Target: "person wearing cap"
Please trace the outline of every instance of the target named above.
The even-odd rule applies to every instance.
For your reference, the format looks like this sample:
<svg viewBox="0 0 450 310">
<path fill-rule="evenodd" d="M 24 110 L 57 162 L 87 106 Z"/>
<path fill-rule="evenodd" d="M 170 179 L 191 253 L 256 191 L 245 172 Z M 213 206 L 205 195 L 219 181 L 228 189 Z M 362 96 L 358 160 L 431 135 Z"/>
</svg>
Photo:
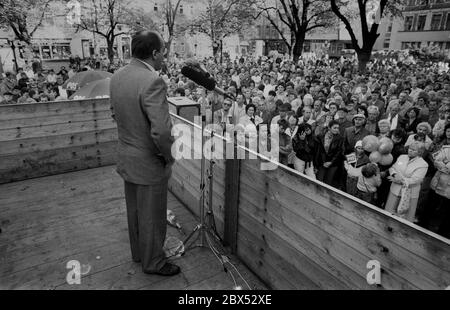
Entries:
<svg viewBox="0 0 450 310">
<path fill-rule="evenodd" d="M 291 105 L 288 103 L 283 103 L 285 104 L 281 104 L 278 109 L 279 114 L 274 116 L 271 121 L 271 125 L 277 125 L 279 120 L 281 119 L 285 119 L 288 120 L 288 112 L 292 110 Z"/>
<path fill-rule="evenodd" d="M 354 153 L 351 153 L 344 161 L 344 167 L 347 175 L 346 178 L 346 192 L 356 197 L 357 188 L 357 184 L 359 175 L 361 175 L 361 171 L 363 166 L 370 162 L 369 158 L 365 152 L 362 145 L 362 141 L 360 140 L 355 143 L 354 149 Z"/>
<path fill-rule="evenodd" d="M 344 156 L 352 152 L 355 145 L 357 141 L 361 140 L 365 137 L 370 134 L 368 130 L 364 127 L 366 122 L 366 118 L 364 114 L 356 114 L 353 118 L 352 123 L 353 121 L 353 126 L 346 129 L 344 133 Z"/>
</svg>

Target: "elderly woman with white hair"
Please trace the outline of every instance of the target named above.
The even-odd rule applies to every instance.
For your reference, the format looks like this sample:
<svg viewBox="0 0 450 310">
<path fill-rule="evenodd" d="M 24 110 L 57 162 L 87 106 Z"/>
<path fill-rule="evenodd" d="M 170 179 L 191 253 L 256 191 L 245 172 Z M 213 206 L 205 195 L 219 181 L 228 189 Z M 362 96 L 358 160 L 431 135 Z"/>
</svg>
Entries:
<svg viewBox="0 0 450 310">
<path fill-rule="evenodd" d="M 389 120 L 385 119 L 383 119 L 378 122 L 378 126 L 379 132 L 377 136 L 380 139 L 384 137 L 389 137 L 390 129 L 391 124 L 390 124 Z"/>
<path fill-rule="evenodd" d="M 422 157 L 425 151 L 425 144 L 421 142 L 415 141 L 409 147 L 407 155 L 401 155 L 393 166 L 389 169 L 390 175 L 388 179 L 392 182 L 388 198 L 386 203 L 385 210 L 404 218 L 412 222 L 414 221 L 419 196 L 421 187 L 421 184 L 425 177 L 428 169 L 428 164 Z"/>
<path fill-rule="evenodd" d="M 427 122 L 422 122 L 417 125 L 416 130 L 417 130 L 417 134 L 421 134 L 425 135 L 425 146 L 426 150 L 429 150 L 433 142 L 433 140 L 429 137 L 432 132 L 432 130 L 431 125 Z M 405 148 L 411 145 L 416 139 L 416 137 L 415 139 L 416 134 L 411 134 L 408 138 L 405 144 Z"/>
<path fill-rule="evenodd" d="M 401 127 L 403 120 L 403 118 L 399 115 L 400 109 L 400 104 L 398 98 L 394 100 L 390 101 L 386 118 L 390 123 L 391 125 L 390 130 L 394 130 Z"/>
<path fill-rule="evenodd" d="M 367 121 L 365 127 L 370 133 L 370 135 L 377 135 L 379 131 L 378 125 L 379 111 L 378 107 L 376 106 L 372 105 L 367 108 L 368 116 Z"/>
</svg>

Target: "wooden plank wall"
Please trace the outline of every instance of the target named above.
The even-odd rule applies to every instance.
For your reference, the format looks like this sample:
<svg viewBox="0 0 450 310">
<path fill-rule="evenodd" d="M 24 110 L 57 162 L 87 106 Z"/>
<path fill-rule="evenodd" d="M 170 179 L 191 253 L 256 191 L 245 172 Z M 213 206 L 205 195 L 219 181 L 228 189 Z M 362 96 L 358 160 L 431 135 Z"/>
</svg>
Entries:
<svg viewBox="0 0 450 310">
<path fill-rule="evenodd" d="M 200 216 L 200 206 L 199 201 L 201 194 L 200 184 L 201 176 L 201 159 L 195 159 L 201 156 L 199 149 L 194 149 L 193 145 L 201 145 L 201 136 L 194 134 L 194 124 L 190 122 L 177 117 L 172 116 L 173 124 L 185 124 L 191 131 L 191 148 L 186 146 L 193 159 L 181 159 L 176 161 L 172 169 L 172 177 L 169 182 L 169 190 L 192 211 L 195 215 Z M 225 159 L 215 159 L 213 167 L 213 193 L 212 206 L 216 227 L 220 237 L 224 238 L 224 217 L 225 195 Z M 205 160 L 205 212 L 209 207 L 209 202 L 210 180 L 208 177 L 210 169 L 210 160 Z M 207 141 L 211 137 L 205 137 Z M 215 139 L 219 139 L 217 135 Z"/>
<path fill-rule="evenodd" d="M 0 106 L 0 183 L 15 181 L 31 178 L 115 164 L 115 149 L 117 142 L 117 126 L 111 117 L 109 99 L 96 99 L 94 100 L 68 101 Z"/>
<path fill-rule="evenodd" d="M 256 160 L 243 160 L 241 164 L 239 197 L 238 256 L 271 287 L 277 289 L 444 289 L 450 285 L 450 241 L 401 219 L 351 196 L 302 175 L 291 169 L 282 166 L 272 171 L 260 171 L 260 159 Z M 381 265 L 381 285 L 368 285 L 366 278 L 369 271 L 366 264 L 371 260 L 378 260 Z"/>
</svg>

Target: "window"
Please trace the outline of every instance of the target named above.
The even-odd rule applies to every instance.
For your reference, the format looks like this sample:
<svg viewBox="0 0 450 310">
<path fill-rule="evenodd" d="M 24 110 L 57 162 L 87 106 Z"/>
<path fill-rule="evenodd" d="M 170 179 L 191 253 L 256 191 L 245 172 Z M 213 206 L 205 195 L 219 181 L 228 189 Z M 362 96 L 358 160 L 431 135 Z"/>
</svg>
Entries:
<svg viewBox="0 0 450 310">
<path fill-rule="evenodd" d="M 404 30 L 406 31 L 410 31 L 412 30 L 413 22 L 413 16 L 406 16 L 405 19 Z"/>
<path fill-rule="evenodd" d="M 158 6 L 155 2 L 154 6 L 154 10 L 155 12 L 158 11 Z"/>
<path fill-rule="evenodd" d="M 450 30 L 450 13 L 447 13 L 447 17 L 444 30 Z"/>
<path fill-rule="evenodd" d="M 183 14 L 183 6 L 184 5 L 180 4 L 179 8 L 180 12 L 179 10 L 180 14 Z"/>
<path fill-rule="evenodd" d="M 439 30 L 442 17 L 442 14 L 434 14 L 432 15 L 431 26 L 431 30 Z"/>
<path fill-rule="evenodd" d="M 421 15 L 418 17 L 417 30 L 418 31 L 423 31 L 425 27 L 426 17 L 426 15 Z"/>
<path fill-rule="evenodd" d="M 70 44 L 68 43 L 54 43 L 52 47 L 53 60 L 54 59 L 68 59 L 70 56 Z"/>
<path fill-rule="evenodd" d="M 391 22 L 387 29 L 388 34 L 389 33 L 392 32 L 392 28 L 393 26 L 392 22 Z"/>
<path fill-rule="evenodd" d="M 445 50 L 450 50 L 450 42 L 446 42 L 445 46 Z"/>
<path fill-rule="evenodd" d="M 386 49 L 389 48 L 390 44 L 390 40 L 389 39 L 385 39 L 387 40 L 384 40 L 383 47 L 384 48 Z"/>
<path fill-rule="evenodd" d="M 42 54 L 42 58 L 45 59 L 51 59 L 51 54 L 50 45 L 49 45 L 46 44 L 41 46 Z"/>
</svg>

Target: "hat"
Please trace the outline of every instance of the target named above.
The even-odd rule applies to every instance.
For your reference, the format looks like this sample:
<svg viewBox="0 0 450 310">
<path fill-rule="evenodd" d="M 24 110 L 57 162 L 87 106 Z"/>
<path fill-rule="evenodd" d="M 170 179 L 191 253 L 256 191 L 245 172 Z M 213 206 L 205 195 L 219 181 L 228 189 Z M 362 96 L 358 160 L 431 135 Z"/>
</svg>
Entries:
<svg viewBox="0 0 450 310">
<path fill-rule="evenodd" d="M 12 94 L 12 93 L 8 91 L 9 92 L 5 92 L 4 95 L 7 96 L 5 95 L 14 96 L 14 94 Z"/>
<path fill-rule="evenodd" d="M 288 103 L 283 103 L 279 108 L 279 112 L 287 112 L 291 110 L 291 105 Z"/>
<path fill-rule="evenodd" d="M 366 118 L 364 114 L 358 114 L 354 115 L 352 119 L 358 118 L 362 118 L 365 119 Z"/>
<path fill-rule="evenodd" d="M 355 148 L 360 147 L 362 148 L 363 146 L 362 140 L 360 140 L 356 142 L 355 147 Z"/>
</svg>

